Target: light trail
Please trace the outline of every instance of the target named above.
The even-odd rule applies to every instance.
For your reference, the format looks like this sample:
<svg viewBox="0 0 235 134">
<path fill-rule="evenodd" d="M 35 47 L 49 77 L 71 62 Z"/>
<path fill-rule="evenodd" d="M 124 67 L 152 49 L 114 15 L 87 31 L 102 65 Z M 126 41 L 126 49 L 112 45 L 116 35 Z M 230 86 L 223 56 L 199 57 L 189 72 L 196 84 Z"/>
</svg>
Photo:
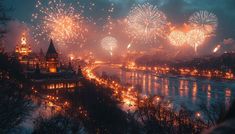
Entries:
<svg viewBox="0 0 235 134">
<path fill-rule="evenodd" d="M 114 81 L 111 81 L 100 78 L 93 73 L 93 70 L 99 66 L 94 66 L 92 67 L 86 67 L 83 71 L 84 76 L 89 80 L 91 81 L 95 81 L 96 84 L 100 85 L 104 85 L 105 87 L 109 87 L 112 91 L 113 89 L 114 96 L 112 97 L 114 97 L 118 100 L 122 102 L 121 108 L 125 111 L 131 110 L 132 111 L 136 110 L 137 106 L 136 108 L 137 96 L 137 92 L 133 89 L 124 87 L 120 84 Z"/>
</svg>

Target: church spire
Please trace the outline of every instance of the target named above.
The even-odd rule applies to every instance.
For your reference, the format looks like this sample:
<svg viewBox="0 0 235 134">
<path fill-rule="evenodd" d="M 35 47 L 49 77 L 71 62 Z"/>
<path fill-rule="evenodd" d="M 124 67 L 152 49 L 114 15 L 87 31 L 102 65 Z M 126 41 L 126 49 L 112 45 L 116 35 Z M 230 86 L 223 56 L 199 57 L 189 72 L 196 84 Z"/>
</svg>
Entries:
<svg viewBox="0 0 235 134">
<path fill-rule="evenodd" d="M 50 44 L 46 54 L 46 57 L 52 57 L 56 56 L 56 58 L 58 54 L 53 43 L 53 41 L 51 38 L 50 43 Z"/>
<path fill-rule="evenodd" d="M 52 40 L 51 39 L 50 44 L 47 51 L 46 56 L 47 67 L 49 71 L 49 72 L 54 73 L 58 72 L 57 71 L 58 63 L 58 54 L 55 48 Z"/>
</svg>

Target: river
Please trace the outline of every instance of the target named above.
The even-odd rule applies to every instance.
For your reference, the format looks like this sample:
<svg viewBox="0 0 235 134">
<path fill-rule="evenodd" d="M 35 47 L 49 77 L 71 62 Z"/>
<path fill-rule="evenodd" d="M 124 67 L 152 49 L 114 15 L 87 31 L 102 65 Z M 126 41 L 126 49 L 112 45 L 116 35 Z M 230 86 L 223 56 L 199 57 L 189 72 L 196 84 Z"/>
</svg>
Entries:
<svg viewBox="0 0 235 134">
<path fill-rule="evenodd" d="M 138 88 L 140 93 L 147 96 L 155 95 L 162 96 L 166 99 L 172 101 L 173 105 L 176 106 L 183 105 L 190 109 L 194 111 L 200 111 L 199 105 L 204 104 L 209 107 L 215 104 L 219 106 L 224 106 L 228 108 L 234 98 L 235 90 L 235 82 L 226 80 L 216 80 L 200 78 L 187 77 L 171 76 L 160 76 L 152 72 L 123 70 L 123 69 L 114 66 L 110 66 L 104 65 L 106 66 L 100 66 L 94 70 L 101 77 L 103 72 L 110 76 L 114 76 L 119 78 L 123 86 L 127 86 L 125 85 L 136 87 Z"/>
</svg>

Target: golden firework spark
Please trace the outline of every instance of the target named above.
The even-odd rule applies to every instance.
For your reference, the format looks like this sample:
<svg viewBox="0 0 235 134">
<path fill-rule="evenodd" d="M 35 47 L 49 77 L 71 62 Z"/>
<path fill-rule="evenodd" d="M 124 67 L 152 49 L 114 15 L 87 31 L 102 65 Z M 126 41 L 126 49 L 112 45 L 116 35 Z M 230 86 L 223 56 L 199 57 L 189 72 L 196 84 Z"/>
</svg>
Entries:
<svg viewBox="0 0 235 134">
<path fill-rule="evenodd" d="M 177 46 L 177 47 L 181 46 L 185 44 L 187 40 L 186 34 L 183 32 L 177 30 L 173 30 L 175 31 L 172 31 L 168 37 L 168 38 L 172 45 Z"/>
<path fill-rule="evenodd" d="M 62 45 L 79 44 L 84 43 L 85 39 L 84 34 L 87 30 L 84 26 L 84 19 L 75 9 L 71 4 L 66 4 L 64 3 L 60 0 L 53 0 L 45 2 L 44 3 L 39 0 L 38 0 L 36 6 L 39 12 L 32 14 L 33 19 L 31 21 L 36 22 L 36 26 L 34 27 L 35 31 L 35 35 L 36 39 L 40 39 L 43 37 L 44 40 L 48 40 L 48 38 L 52 38 L 56 43 L 56 44 L 60 46 Z"/>
<path fill-rule="evenodd" d="M 196 53 L 197 53 L 197 49 L 199 45 L 202 45 L 205 40 L 205 34 L 202 30 L 198 29 L 196 29 L 189 31 L 187 34 L 187 43 L 193 47 Z"/>
<path fill-rule="evenodd" d="M 217 45 L 213 50 L 213 53 L 215 53 L 219 51 L 221 47 L 221 45 Z"/>
<path fill-rule="evenodd" d="M 190 15 L 189 22 L 189 23 L 193 28 L 203 30 L 203 32 L 207 35 L 213 34 L 216 30 L 218 25 L 218 19 L 216 15 L 207 11 L 197 11 L 199 12 L 195 12 L 191 17 Z"/>
<path fill-rule="evenodd" d="M 127 25 L 127 32 L 133 40 L 143 40 L 146 42 L 150 42 L 154 40 L 158 37 L 160 36 L 161 37 L 164 32 L 164 28 L 166 27 L 167 23 L 167 19 L 166 15 L 155 6 L 152 5 L 147 3 L 147 4 L 140 5 L 133 7 L 126 19 Z"/>
<path fill-rule="evenodd" d="M 117 39 L 111 36 L 107 36 L 105 37 L 101 40 L 101 42 L 102 48 L 109 52 L 112 57 L 113 54 L 113 50 L 117 47 L 117 43 L 118 43 Z"/>
</svg>

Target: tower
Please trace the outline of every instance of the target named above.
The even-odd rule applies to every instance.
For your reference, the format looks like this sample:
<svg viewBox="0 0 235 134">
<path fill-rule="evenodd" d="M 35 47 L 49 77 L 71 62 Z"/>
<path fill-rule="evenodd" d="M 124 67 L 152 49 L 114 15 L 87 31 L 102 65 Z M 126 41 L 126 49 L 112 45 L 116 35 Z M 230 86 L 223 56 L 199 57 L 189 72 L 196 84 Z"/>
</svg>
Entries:
<svg viewBox="0 0 235 134">
<path fill-rule="evenodd" d="M 50 73 L 55 73 L 57 72 L 58 60 L 58 54 L 55 48 L 52 40 L 51 39 L 49 47 L 46 54 L 46 64 L 47 68 Z"/>
<path fill-rule="evenodd" d="M 24 33 L 23 32 L 21 39 L 21 43 L 16 45 L 16 47 L 15 51 L 18 55 L 19 53 L 19 57 L 28 56 L 32 51 L 30 46 L 27 42 L 26 34 Z"/>
</svg>

